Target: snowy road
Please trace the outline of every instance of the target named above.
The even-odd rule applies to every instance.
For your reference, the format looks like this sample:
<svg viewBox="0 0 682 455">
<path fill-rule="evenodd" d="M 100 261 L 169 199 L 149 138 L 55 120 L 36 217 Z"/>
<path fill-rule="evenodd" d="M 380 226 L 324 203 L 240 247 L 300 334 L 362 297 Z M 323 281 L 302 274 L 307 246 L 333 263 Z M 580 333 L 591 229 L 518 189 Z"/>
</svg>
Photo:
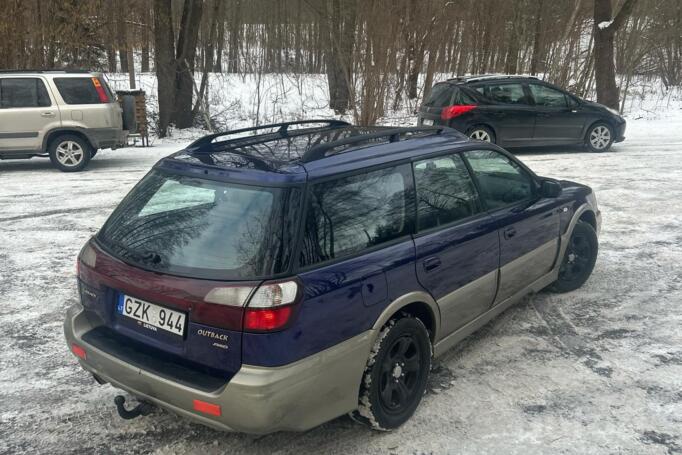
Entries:
<svg viewBox="0 0 682 455">
<path fill-rule="evenodd" d="M 179 144 L 101 152 L 83 174 L 63 174 L 52 169 L 46 160 L 0 162 L 0 453 L 281 453 L 624 453 L 651 454 L 682 453 L 682 168 L 682 121 L 631 122 L 627 141 L 604 155 L 565 150 L 519 154 L 539 174 L 585 182 L 596 189 L 604 220 L 599 258 L 593 276 L 583 289 L 566 295 L 538 294 L 506 312 L 440 360 L 432 376 L 429 391 L 413 419 L 395 433 L 373 433 L 344 417 L 302 434 L 283 433 L 260 437 L 215 432 L 159 410 L 150 416 L 127 422 L 118 418 L 112 401 L 117 391 L 109 386 L 99 386 L 79 367 L 63 341 L 62 324 L 65 308 L 76 299 L 75 258 L 82 244 L 95 232 L 121 198 L 158 158 L 180 148 Z M 648 144 L 652 128 L 663 132 L 652 146 Z"/>
</svg>

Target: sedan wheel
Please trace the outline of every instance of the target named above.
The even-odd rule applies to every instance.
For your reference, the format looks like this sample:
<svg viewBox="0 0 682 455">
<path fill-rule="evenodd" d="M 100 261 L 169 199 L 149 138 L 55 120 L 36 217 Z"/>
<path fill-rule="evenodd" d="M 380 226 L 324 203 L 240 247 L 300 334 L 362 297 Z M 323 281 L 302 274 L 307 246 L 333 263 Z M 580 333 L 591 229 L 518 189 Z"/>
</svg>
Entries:
<svg viewBox="0 0 682 455">
<path fill-rule="evenodd" d="M 611 129 L 606 125 L 601 123 L 592 127 L 589 132 L 587 138 L 587 145 L 590 150 L 596 152 L 600 152 L 608 150 L 613 142 L 613 135 Z"/>
<path fill-rule="evenodd" d="M 480 127 L 476 127 L 469 132 L 469 137 L 472 139 L 490 143 L 494 142 L 493 135 L 491 131 L 486 128 Z"/>
</svg>

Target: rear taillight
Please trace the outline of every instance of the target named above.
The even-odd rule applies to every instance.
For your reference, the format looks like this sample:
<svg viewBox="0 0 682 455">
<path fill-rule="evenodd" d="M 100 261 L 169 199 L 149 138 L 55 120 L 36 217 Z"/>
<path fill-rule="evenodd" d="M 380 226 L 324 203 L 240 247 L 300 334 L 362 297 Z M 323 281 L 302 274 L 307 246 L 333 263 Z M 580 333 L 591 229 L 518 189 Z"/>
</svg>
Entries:
<svg viewBox="0 0 682 455">
<path fill-rule="evenodd" d="M 442 109 L 441 114 L 441 120 L 448 120 L 459 116 L 467 112 L 471 111 L 477 107 L 477 105 L 454 105 L 452 106 L 447 106 Z"/>
<path fill-rule="evenodd" d="M 244 330 L 261 332 L 279 330 L 285 327 L 288 323 L 293 313 L 293 306 L 299 301 L 301 294 L 301 287 L 297 281 L 291 280 L 279 282 L 269 282 L 262 284 L 252 296 L 248 302 L 244 317 Z"/>
<path fill-rule="evenodd" d="M 99 97 L 101 103 L 107 103 L 109 102 L 109 98 L 105 90 L 100 81 L 97 77 L 92 77 L 91 79 L 94 86 Z"/>
<path fill-rule="evenodd" d="M 234 328 L 234 317 L 243 311 L 241 326 L 245 331 L 263 332 L 281 330 L 288 324 L 294 311 L 294 306 L 300 300 L 301 292 L 301 285 L 294 280 L 265 282 L 258 287 L 248 286 L 230 286 L 214 288 L 205 296 L 203 304 L 194 306 L 191 320 L 209 325 Z"/>
<path fill-rule="evenodd" d="M 80 276 L 80 268 L 81 264 L 82 264 L 92 269 L 94 269 L 96 265 L 97 253 L 91 245 L 89 240 L 83 247 L 80 252 L 77 261 L 77 275 Z"/>
</svg>

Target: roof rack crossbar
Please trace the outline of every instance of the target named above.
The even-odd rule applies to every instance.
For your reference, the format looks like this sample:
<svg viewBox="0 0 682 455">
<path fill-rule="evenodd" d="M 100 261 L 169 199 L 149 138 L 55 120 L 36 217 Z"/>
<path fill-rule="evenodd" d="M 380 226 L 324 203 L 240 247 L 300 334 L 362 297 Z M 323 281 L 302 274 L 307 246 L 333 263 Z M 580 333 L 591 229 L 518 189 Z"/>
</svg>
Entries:
<svg viewBox="0 0 682 455">
<path fill-rule="evenodd" d="M 320 144 L 313 147 L 306 151 L 301 158 L 301 162 L 305 163 L 317 160 L 325 157 L 327 152 L 335 148 L 342 146 L 347 146 L 356 145 L 376 139 L 387 138 L 389 142 L 397 142 L 401 140 L 400 136 L 407 133 L 432 132 L 433 135 L 439 135 L 448 128 L 444 127 L 437 127 L 431 126 L 429 127 L 416 127 L 388 128 L 381 131 L 367 134 L 361 134 L 330 142 Z"/>
<path fill-rule="evenodd" d="M 319 124 L 323 124 L 331 128 L 336 128 L 350 125 L 349 123 L 341 120 L 327 119 L 319 119 L 315 120 L 307 120 L 284 122 L 257 126 L 233 130 L 207 135 L 191 143 L 187 148 L 196 148 L 210 144 L 217 138 L 253 131 L 263 130 L 264 129 L 273 129 L 277 128 L 277 134 L 281 137 L 286 137 L 288 133 L 288 128 L 293 125 Z M 244 139 L 245 138 L 241 137 L 235 140 Z M 229 140 L 224 142 L 231 142 Z"/>
</svg>

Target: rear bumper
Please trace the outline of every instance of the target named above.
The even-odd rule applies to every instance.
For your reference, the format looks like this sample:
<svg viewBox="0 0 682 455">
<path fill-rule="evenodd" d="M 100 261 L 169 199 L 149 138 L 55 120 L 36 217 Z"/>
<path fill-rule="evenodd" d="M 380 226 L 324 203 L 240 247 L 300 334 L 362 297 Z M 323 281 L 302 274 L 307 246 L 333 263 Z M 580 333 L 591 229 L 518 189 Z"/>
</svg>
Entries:
<svg viewBox="0 0 682 455">
<path fill-rule="evenodd" d="M 82 340 L 82 335 L 93 328 L 87 319 L 80 305 L 74 305 L 67 312 L 64 328 L 66 340 L 70 348 L 74 342 L 86 350 L 86 360 L 79 360 L 82 367 L 105 381 L 142 399 L 208 426 L 223 430 L 262 434 L 282 430 L 303 431 L 349 412 L 357 408 L 360 382 L 376 332 L 369 330 L 326 350 L 288 365 L 272 368 L 244 365 L 228 383 L 218 390 L 209 392 L 194 389 L 136 367 L 88 344 Z M 221 416 L 204 415 L 193 410 L 193 400 L 200 400 L 219 405 L 221 409 Z"/>
<path fill-rule="evenodd" d="M 93 128 L 87 130 L 87 134 L 93 146 L 97 149 L 101 149 L 110 148 L 114 149 L 125 145 L 128 132 L 119 128 Z"/>
</svg>

